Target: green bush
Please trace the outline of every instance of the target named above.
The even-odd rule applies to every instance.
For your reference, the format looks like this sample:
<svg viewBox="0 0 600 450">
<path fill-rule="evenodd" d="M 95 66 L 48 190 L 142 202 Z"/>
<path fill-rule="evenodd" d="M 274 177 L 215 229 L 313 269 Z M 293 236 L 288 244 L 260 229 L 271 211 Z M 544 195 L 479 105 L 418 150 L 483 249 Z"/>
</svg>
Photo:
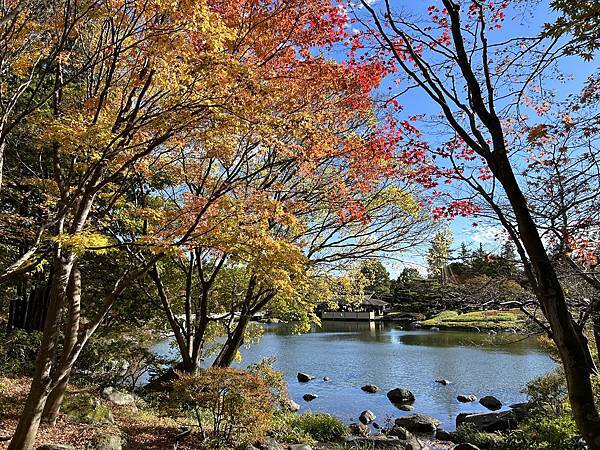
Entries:
<svg viewBox="0 0 600 450">
<path fill-rule="evenodd" d="M 29 333 L 22 330 L 14 330 L 9 334 L 0 333 L 0 373 L 11 376 L 28 375 L 32 375 L 34 370 L 37 353 L 41 343 L 41 338 L 42 334 L 39 332 L 33 332 Z"/>
<path fill-rule="evenodd" d="M 296 426 L 296 421 L 298 414 L 294 412 L 282 411 L 277 411 L 274 415 L 268 432 L 269 436 L 279 442 L 286 443 L 297 443 L 309 445 L 314 445 L 317 441 L 305 431 Z"/>
<path fill-rule="evenodd" d="M 535 416 L 520 425 L 518 429 L 508 434 L 502 447 L 499 448 L 502 450 L 582 450 L 587 448 L 580 438 L 574 420 L 568 415 L 556 416 L 558 417 L 540 416 Z"/>
<path fill-rule="evenodd" d="M 488 450 L 504 449 L 505 436 L 498 433 L 489 433 L 480 431 L 472 424 L 463 424 L 456 429 L 455 434 L 459 442 L 467 442 L 477 446 L 477 447 Z"/>
<path fill-rule="evenodd" d="M 325 442 L 332 442 L 341 441 L 343 437 L 348 434 L 348 427 L 339 419 L 326 413 L 310 413 L 300 414 L 280 411 L 275 415 L 270 428 L 269 435 L 278 441 L 292 443 L 301 443 L 311 445 L 318 441 Z"/>
<path fill-rule="evenodd" d="M 340 440 L 348 434 L 348 427 L 339 419 L 326 413 L 307 413 L 296 415 L 291 424 L 292 428 L 300 430 L 310 436 L 317 441 L 331 442 Z"/>
<path fill-rule="evenodd" d="M 551 414 L 560 416 L 568 413 L 570 409 L 568 402 L 566 381 L 562 369 L 558 368 L 548 373 L 533 380 L 527 384 L 524 390 L 528 397 L 533 413 L 541 415 Z"/>
</svg>

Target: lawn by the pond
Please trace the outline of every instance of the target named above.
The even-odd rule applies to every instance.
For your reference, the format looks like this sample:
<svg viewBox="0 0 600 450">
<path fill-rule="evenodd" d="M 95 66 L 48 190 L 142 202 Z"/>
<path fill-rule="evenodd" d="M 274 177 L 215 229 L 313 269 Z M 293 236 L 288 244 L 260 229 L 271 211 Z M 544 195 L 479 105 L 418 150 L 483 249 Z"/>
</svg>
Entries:
<svg viewBox="0 0 600 450">
<path fill-rule="evenodd" d="M 515 310 L 486 310 L 484 311 L 476 311 L 465 313 L 461 313 L 454 311 L 446 311 L 442 312 L 430 319 L 419 322 L 422 326 L 445 328 L 458 328 L 460 329 L 476 327 L 483 330 L 506 330 L 510 329 L 519 330 L 524 328 L 526 324 L 526 317 L 521 311 Z"/>
</svg>

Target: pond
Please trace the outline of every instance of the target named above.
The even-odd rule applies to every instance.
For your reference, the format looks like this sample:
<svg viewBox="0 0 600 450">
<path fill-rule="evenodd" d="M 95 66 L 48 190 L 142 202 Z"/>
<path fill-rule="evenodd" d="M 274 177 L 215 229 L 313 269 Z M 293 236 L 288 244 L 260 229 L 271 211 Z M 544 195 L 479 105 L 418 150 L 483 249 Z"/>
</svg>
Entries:
<svg viewBox="0 0 600 450">
<path fill-rule="evenodd" d="M 527 382 L 551 370 L 555 364 L 537 345 L 535 339 L 505 334 L 491 336 L 484 333 L 447 331 L 403 330 L 399 325 L 374 322 L 328 322 L 306 334 L 292 334 L 292 327 L 284 324 L 264 324 L 264 335 L 258 344 L 241 349 L 242 361 L 236 365 L 243 367 L 267 357 L 276 357 L 274 367 L 284 373 L 291 397 L 301 406 L 301 411 L 328 412 L 348 421 L 355 421 L 363 410 L 370 409 L 376 414 L 378 422 L 383 425 L 387 416 L 391 418 L 406 414 L 388 401 L 386 394 L 388 390 L 398 387 L 410 389 L 415 395 L 414 412 L 430 415 L 442 421 L 442 426 L 448 430 L 454 430 L 455 416 L 461 412 L 483 412 L 487 410 L 478 403 L 461 404 L 455 399 L 458 394 L 473 394 L 480 398 L 486 395 L 494 395 L 506 406 L 526 399 L 521 390 Z M 298 372 L 304 372 L 317 377 L 309 383 L 299 383 L 296 377 Z M 374 394 L 365 393 L 360 388 L 366 384 L 374 384 L 380 387 L 380 391 Z M 169 352 L 169 342 L 163 341 L 154 348 L 159 353 Z M 307 393 L 317 394 L 319 398 L 306 403 L 301 397 Z M 436 379 L 448 379 L 453 383 L 446 386 L 436 383 Z M 323 377 L 329 377 L 331 381 L 323 381 Z"/>
</svg>

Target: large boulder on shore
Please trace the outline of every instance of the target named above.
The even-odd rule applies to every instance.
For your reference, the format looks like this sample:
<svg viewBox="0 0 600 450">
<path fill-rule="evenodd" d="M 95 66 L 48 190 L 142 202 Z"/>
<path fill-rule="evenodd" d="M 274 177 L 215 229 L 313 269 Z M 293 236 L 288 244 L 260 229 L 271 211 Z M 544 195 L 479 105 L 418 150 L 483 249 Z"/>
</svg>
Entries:
<svg viewBox="0 0 600 450">
<path fill-rule="evenodd" d="M 422 433 L 434 433 L 437 427 L 441 422 L 433 417 L 421 414 L 410 414 L 400 417 L 395 420 L 395 425 L 406 429 L 411 432 Z"/>
<path fill-rule="evenodd" d="M 360 422 L 366 425 L 372 423 L 376 418 L 375 414 L 371 411 L 369 410 L 365 410 L 360 414 L 359 419 Z"/>
<path fill-rule="evenodd" d="M 390 390 L 387 394 L 388 399 L 393 403 L 398 404 L 409 403 L 413 403 L 415 400 L 415 396 L 410 390 L 401 388 L 397 388 Z"/>
<path fill-rule="evenodd" d="M 115 405 L 124 406 L 124 405 L 135 406 L 135 397 L 131 394 L 122 392 L 117 390 L 112 387 L 105 387 L 102 392 L 102 397 L 106 399 Z"/>
<path fill-rule="evenodd" d="M 502 408 L 502 404 L 496 397 L 492 396 L 485 396 L 479 400 L 479 403 L 485 407 L 493 411 L 494 411 L 498 410 Z"/>
<path fill-rule="evenodd" d="M 351 423 L 349 426 L 349 430 L 351 435 L 362 437 L 366 437 L 369 436 L 370 432 L 370 428 L 366 425 L 362 423 Z"/>
<path fill-rule="evenodd" d="M 71 395 L 66 398 L 61 409 L 68 417 L 76 421 L 88 423 L 96 425 L 106 425 L 115 423 L 111 410 L 106 403 L 95 397 L 87 393 Z"/>
<path fill-rule="evenodd" d="M 305 373 L 299 372 L 298 371 L 297 378 L 299 382 L 301 382 L 305 383 L 310 381 L 314 379 L 314 376 Z"/>
<path fill-rule="evenodd" d="M 480 413 L 462 413 L 457 416 L 456 421 L 456 426 L 458 427 L 463 424 L 471 424 L 480 431 L 490 432 L 505 431 L 516 428 L 517 420 L 513 411 L 502 411 L 504 412 Z"/>
<path fill-rule="evenodd" d="M 441 441 L 450 442 L 456 442 L 457 439 L 455 433 L 447 431 L 439 427 L 436 431 L 435 436 L 436 439 Z"/>
</svg>

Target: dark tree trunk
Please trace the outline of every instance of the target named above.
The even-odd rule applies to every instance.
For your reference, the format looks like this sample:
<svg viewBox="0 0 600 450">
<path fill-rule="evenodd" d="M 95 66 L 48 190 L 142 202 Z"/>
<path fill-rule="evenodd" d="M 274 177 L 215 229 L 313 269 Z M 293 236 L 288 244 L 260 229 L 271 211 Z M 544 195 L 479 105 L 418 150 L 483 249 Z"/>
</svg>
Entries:
<svg viewBox="0 0 600 450">
<path fill-rule="evenodd" d="M 239 349 L 243 342 L 245 330 L 250 320 L 251 316 L 247 315 L 240 316 L 240 318 L 232 334 L 228 338 L 217 357 L 213 363 L 213 367 L 228 367 L 232 364 Z"/>
</svg>

